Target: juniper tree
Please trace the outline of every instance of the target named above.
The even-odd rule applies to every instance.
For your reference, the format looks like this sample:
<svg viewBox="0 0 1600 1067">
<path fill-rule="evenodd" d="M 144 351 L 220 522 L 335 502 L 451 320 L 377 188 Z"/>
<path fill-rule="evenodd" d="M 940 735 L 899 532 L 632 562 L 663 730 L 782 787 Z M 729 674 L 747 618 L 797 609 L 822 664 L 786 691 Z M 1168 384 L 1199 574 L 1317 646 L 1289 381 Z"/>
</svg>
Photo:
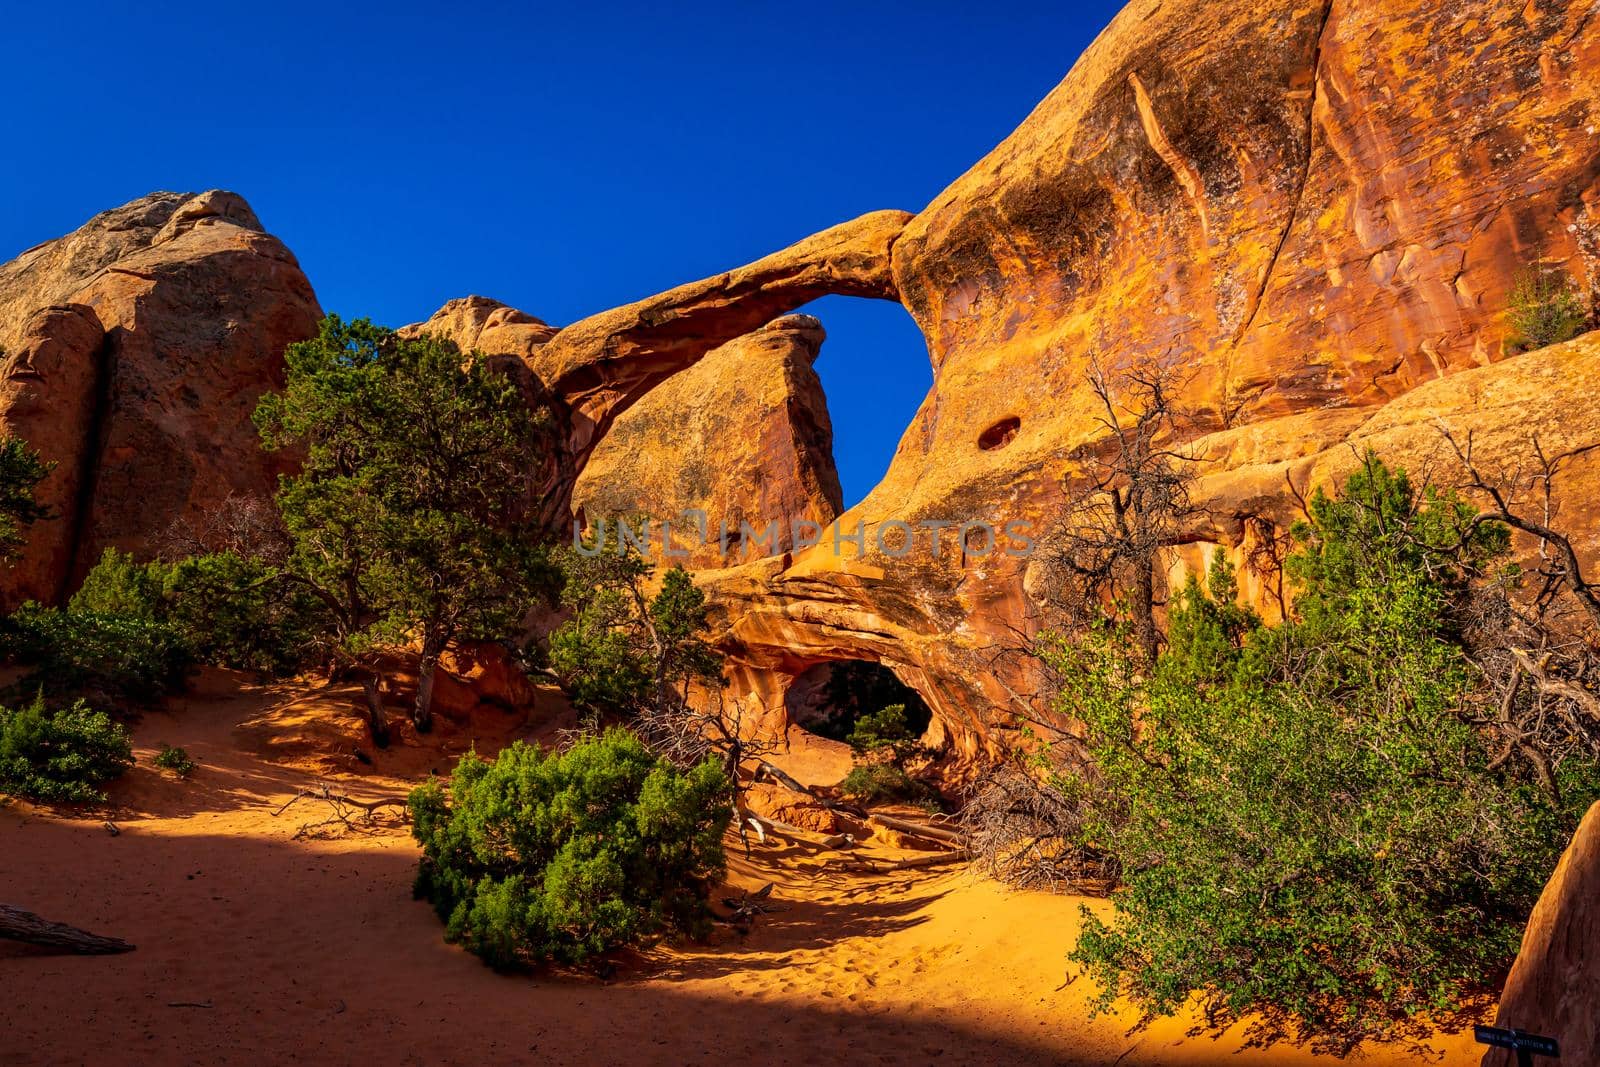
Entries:
<svg viewBox="0 0 1600 1067">
<path fill-rule="evenodd" d="M 6 436 L 0 438 L 0 560 L 12 555 L 24 544 L 24 531 L 31 524 L 50 515 L 49 509 L 37 502 L 34 495 L 38 485 L 50 472 L 54 464 L 44 461 L 31 446 L 20 438 Z"/>
<path fill-rule="evenodd" d="M 418 730 L 429 730 L 434 680 L 441 655 L 458 637 L 504 635 L 517 628 L 527 607 L 551 582 L 543 532 L 536 518 L 535 476 L 545 465 L 549 447 L 545 421 L 525 401 L 514 382 L 475 353 L 463 356 L 451 343 L 430 337 L 405 338 L 363 319 L 348 323 L 330 314 L 315 339 L 290 346 L 286 353 L 287 381 L 283 393 L 264 396 L 255 415 L 266 449 L 300 449 L 305 456 L 300 472 L 282 479 L 277 499 L 292 543 L 284 567 L 292 579 L 312 591 L 328 609 L 335 643 L 351 658 L 378 644 L 415 640 L 420 648 L 420 682 L 412 717 Z M 382 741 L 383 727 L 368 683 L 374 733 Z"/>
</svg>

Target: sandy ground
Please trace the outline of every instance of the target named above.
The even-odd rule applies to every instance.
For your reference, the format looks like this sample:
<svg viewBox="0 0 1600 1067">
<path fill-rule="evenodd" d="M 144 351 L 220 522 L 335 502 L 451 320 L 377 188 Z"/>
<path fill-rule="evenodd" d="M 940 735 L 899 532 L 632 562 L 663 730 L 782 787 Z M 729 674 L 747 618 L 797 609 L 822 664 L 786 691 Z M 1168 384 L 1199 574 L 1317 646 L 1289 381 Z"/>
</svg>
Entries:
<svg viewBox="0 0 1600 1067">
<path fill-rule="evenodd" d="M 741 888 L 776 882 L 773 900 L 787 909 L 762 918 L 747 937 L 724 927 L 712 942 L 622 958 L 611 980 L 568 974 L 499 976 L 443 940 L 436 916 L 409 894 L 417 850 L 402 826 L 320 840 L 294 839 L 316 810 L 271 811 L 328 770 L 311 758 L 319 721 L 341 714 L 338 700 L 212 678 L 164 712 L 149 714 L 136 732 L 139 766 L 116 785 L 107 810 L 66 815 L 15 802 L 0 806 L 0 900 L 137 944 L 133 954 L 97 958 L 50 955 L 18 946 L 0 947 L 0 1064 L 762 1064 L 1292 1064 L 1324 1061 L 1295 1048 L 1244 1049 L 1241 1034 L 1190 1036 L 1191 1018 L 1131 1032 L 1132 1016 L 1089 1019 L 1087 981 L 1069 981 L 1065 957 L 1077 931 L 1079 899 L 1010 891 L 957 869 L 868 876 L 828 868 L 825 853 L 784 841 L 733 855 L 730 880 Z M 365 797 L 396 793 L 447 756 L 413 750 L 388 756 L 339 787 Z M 1431 1050 L 1369 1049 L 1354 1059 L 1371 1064 L 1476 1064 L 1470 1035 L 1442 1036 Z M 491 749 L 523 728 L 507 717 L 444 737 L 447 749 Z M 169 779 L 148 764 L 162 742 L 184 745 L 202 767 L 188 782 Z M 814 778 L 848 765 L 835 751 L 797 751 L 791 772 Z M 294 722 L 299 742 L 274 744 Z M 114 837 L 102 825 L 109 816 L 123 832 Z"/>
</svg>

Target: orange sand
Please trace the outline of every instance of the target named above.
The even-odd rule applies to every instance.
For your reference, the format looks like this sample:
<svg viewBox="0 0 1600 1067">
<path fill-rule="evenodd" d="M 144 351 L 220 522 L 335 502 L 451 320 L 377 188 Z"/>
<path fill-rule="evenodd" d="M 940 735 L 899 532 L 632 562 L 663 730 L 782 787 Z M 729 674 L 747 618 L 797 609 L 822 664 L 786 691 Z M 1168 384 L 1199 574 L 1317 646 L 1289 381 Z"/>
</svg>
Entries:
<svg viewBox="0 0 1600 1067">
<path fill-rule="evenodd" d="M 0 803 L 0 900 L 137 943 L 137 952 L 84 959 L 0 944 L 0 1064 L 363 1064 L 855 1064 L 1294 1064 L 1324 1061 L 1293 1047 L 1241 1051 L 1241 1035 L 1185 1036 L 1193 1020 L 1169 1020 L 1130 1035 L 1131 1017 L 1088 1019 L 1088 982 L 1069 982 L 1065 957 L 1077 930 L 1079 899 L 1011 891 L 957 869 L 875 877 L 826 869 L 827 854 L 788 842 L 756 847 L 751 858 L 732 848 L 731 881 L 742 888 L 776 882 L 772 900 L 788 909 L 762 918 L 747 938 L 722 928 L 712 944 L 658 949 L 623 960 L 611 981 L 572 975 L 501 976 L 445 942 L 431 909 L 409 897 L 416 850 L 403 826 L 328 840 L 293 840 L 296 828 L 321 814 L 308 807 L 275 818 L 270 811 L 317 778 L 301 750 L 295 766 L 263 759 L 269 723 L 312 731 L 316 715 L 348 715 L 339 699 L 301 690 L 257 688 L 212 676 L 194 693 L 147 717 L 135 733 L 140 764 L 116 785 L 107 811 L 65 814 Z M 439 756 L 403 748 L 361 777 L 343 775 L 339 787 L 367 798 L 407 789 L 392 773 L 425 774 Z M 1430 1056 L 1394 1048 L 1367 1050 L 1362 1063 L 1474 1065 L 1479 1056 L 1467 1035 L 1443 1036 Z M 165 777 L 148 763 L 161 742 L 184 745 L 202 767 L 187 783 Z M 832 772 L 841 755 L 822 746 L 797 746 L 790 772 L 807 778 Z M 488 750 L 514 732 L 501 715 L 498 737 L 492 724 L 468 730 Z M 474 737 L 447 736 L 444 745 L 457 752 Z M 114 838 L 101 825 L 109 815 L 123 832 Z"/>
</svg>

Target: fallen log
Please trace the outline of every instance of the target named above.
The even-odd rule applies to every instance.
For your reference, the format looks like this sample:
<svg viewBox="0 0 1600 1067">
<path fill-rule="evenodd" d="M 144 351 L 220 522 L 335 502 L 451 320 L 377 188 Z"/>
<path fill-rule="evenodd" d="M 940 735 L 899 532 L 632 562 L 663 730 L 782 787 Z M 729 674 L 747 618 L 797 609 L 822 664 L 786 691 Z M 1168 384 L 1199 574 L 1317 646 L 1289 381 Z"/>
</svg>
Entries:
<svg viewBox="0 0 1600 1067">
<path fill-rule="evenodd" d="M 765 843 L 765 835 L 770 834 L 798 844 L 829 849 L 836 849 L 851 846 L 856 842 L 850 834 L 839 834 L 823 836 L 812 836 L 812 833 L 771 818 L 748 815 L 747 822 L 755 827 Z"/>
<path fill-rule="evenodd" d="M 73 954 L 86 955 L 118 954 L 133 951 L 135 946 L 121 939 L 93 934 L 67 924 L 51 921 L 13 905 L 0 904 L 0 938 L 62 950 Z"/>
<path fill-rule="evenodd" d="M 752 780 L 758 782 L 766 775 L 792 791 L 808 796 L 827 809 L 844 812 L 863 819 L 867 813 L 858 806 L 827 797 L 802 783 L 770 762 L 759 759 L 755 760 L 756 770 Z"/>
<path fill-rule="evenodd" d="M 923 823 L 901 819 L 875 813 L 868 818 L 870 823 L 903 833 L 921 837 L 956 846 L 964 845 L 963 836 L 957 832 Z"/>
<path fill-rule="evenodd" d="M 936 867 L 969 861 L 972 857 L 965 850 L 914 857 L 900 860 L 877 860 L 857 856 L 841 857 L 829 862 L 842 868 L 872 874 L 887 874 L 902 870 Z"/>
</svg>

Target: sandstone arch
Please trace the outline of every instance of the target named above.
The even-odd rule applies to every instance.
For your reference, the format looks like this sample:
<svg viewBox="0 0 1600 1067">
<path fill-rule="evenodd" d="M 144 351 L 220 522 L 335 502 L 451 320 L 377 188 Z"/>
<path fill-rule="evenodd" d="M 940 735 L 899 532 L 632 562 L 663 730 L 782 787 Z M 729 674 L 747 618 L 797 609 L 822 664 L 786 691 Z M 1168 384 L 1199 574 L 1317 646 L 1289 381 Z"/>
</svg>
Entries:
<svg viewBox="0 0 1600 1067">
<path fill-rule="evenodd" d="M 692 364 L 713 349 L 821 296 L 840 294 L 898 301 L 891 265 L 892 247 L 912 215 L 902 211 L 877 211 L 831 228 L 745 266 L 582 320 L 559 331 L 538 353 L 533 368 L 572 412 L 570 450 L 577 466 L 617 416 L 666 377 Z"/>
<path fill-rule="evenodd" d="M 1076 454 L 1099 434 L 1085 374 L 1091 356 L 1113 367 L 1147 357 L 1189 368 L 1202 495 L 1212 508 L 1173 567 L 1195 566 L 1213 545 L 1238 554 L 1254 524 L 1289 522 L 1296 507 L 1287 485 L 1327 484 L 1368 444 L 1411 466 L 1438 459 L 1435 418 L 1475 427 L 1509 463 L 1531 428 L 1562 449 L 1600 445 L 1600 419 L 1586 417 L 1600 339 L 1524 356 L 1506 346 L 1502 311 L 1514 273 L 1532 260 L 1558 265 L 1591 287 L 1600 277 L 1600 151 L 1588 130 L 1600 121 L 1600 26 L 1579 3 L 1513 10 L 1482 0 L 1440 6 L 1413 0 L 1254 0 L 1134 0 L 1016 132 L 907 222 L 894 221 L 857 264 L 868 294 L 899 297 L 926 337 L 936 380 L 881 484 L 836 522 L 846 532 L 891 520 L 1024 520 L 1046 530 L 1078 468 Z M 991 744 L 994 723 L 1038 688 L 1010 649 L 1055 620 L 1047 575 L 1023 561 L 924 548 L 909 559 L 812 549 L 698 577 L 717 602 L 719 635 L 736 677 L 736 695 L 780 716 L 783 679 L 808 657 L 882 659 L 926 698 L 961 753 Z M 694 355 L 706 336 L 748 328 L 769 309 L 758 279 L 795 251 L 589 320 L 557 335 L 550 370 L 575 407 L 574 452 L 579 455 L 609 416 Z M 1600 452 L 1586 452 L 1567 469 L 1563 517 L 1595 555 Z M 816 241 L 849 249 L 855 222 Z M 723 293 L 735 277 L 744 301 Z"/>
</svg>

